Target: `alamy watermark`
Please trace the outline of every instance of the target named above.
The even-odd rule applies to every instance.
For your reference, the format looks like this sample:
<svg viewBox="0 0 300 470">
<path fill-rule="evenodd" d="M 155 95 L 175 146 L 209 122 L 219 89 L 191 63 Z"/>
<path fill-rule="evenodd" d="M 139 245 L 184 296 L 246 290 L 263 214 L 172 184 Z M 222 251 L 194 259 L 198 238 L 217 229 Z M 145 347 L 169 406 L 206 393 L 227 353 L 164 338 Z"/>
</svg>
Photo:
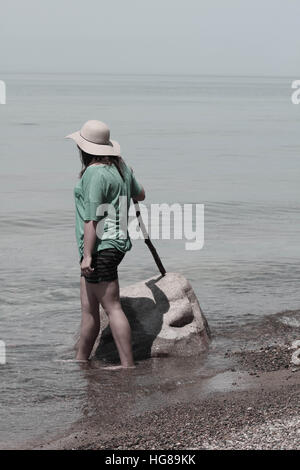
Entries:
<svg viewBox="0 0 300 470">
<path fill-rule="evenodd" d="M 295 350 L 292 355 L 291 360 L 291 362 L 295 365 L 300 365 L 300 340 L 296 340 L 292 342 L 291 349 Z"/>
<path fill-rule="evenodd" d="M 138 209 L 140 213 L 139 218 L 136 217 L 136 210 L 135 206 L 130 206 L 128 213 L 127 208 L 127 196 L 120 196 L 117 209 L 113 204 L 101 204 L 97 207 L 96 214 L 99 218 L 96 229 L 97 237 L 102 240 L 113 239 L 127 239 L 128 235 L 134 240 L 146 238 L 168 240 L 172 239 L 179 240 L 186 240 L 185 247 L 186 250 L 199 250 L 203 248 L 204 244 L 204 204 L 184 204 L 174 203 L 170 205 L 166 203 L 145 205 L 140 203 Z"/>
<path fill-rule="evenodd" d="M 298 105 L 300 102 L 300 80 L 294 80 L 291 85 L 291 88 L 296 90 L 292 93 L 291 98 L 292 103 Z"/>
<path fill-rule="evenodd" d="M 2 80 L 0 80 L 0 104 L 6 104 L 6 83 Z"/>
<path fill-rule="evenodd" d="M 0 340 L 0 365 L 6 364 L 6 345 L 4 341 Z"/>
</svg>

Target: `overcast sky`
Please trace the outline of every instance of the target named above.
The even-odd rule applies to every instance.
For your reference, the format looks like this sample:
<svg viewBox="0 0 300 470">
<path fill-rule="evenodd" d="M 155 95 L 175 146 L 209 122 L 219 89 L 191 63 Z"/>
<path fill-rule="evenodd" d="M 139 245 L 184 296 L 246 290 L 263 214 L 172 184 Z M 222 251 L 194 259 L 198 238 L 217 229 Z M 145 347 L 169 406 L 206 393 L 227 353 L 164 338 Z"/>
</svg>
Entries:
<svg viewBox="0 0 300 470">
<path fill-rule="evenodd" d="M 300 0 L 10 0 L 0 3 L 0 71 L 41 72 L 155 73 L 284 75 L 299 78 L 300 50 Z"/>
</svg>

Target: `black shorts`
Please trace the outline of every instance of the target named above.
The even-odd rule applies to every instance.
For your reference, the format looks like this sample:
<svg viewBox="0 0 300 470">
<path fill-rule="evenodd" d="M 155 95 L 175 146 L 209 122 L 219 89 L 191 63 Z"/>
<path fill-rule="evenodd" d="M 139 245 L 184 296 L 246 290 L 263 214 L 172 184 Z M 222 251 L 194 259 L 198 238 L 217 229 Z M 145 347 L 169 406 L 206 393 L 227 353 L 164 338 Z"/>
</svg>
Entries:
<svg viewBox="0 0 300 470">
<path fill-rule="evenodd" d="M 92 255 L 92 261 L 91 266 L 95 270 L 89 275 L 83 275 L 81 272 L 81 276 L 84 276 L 87 282 L 93 283 L 97 283 L 103 281 L 109 282 L 118 279 L 118 266 L 126 254 L 122 252 L 115 248 L 110 248 L 108 249 L 100 250 L 96 253 Z M 80 261 L 81 262 L 83 257 L 82 257 Z"/>
</svg>

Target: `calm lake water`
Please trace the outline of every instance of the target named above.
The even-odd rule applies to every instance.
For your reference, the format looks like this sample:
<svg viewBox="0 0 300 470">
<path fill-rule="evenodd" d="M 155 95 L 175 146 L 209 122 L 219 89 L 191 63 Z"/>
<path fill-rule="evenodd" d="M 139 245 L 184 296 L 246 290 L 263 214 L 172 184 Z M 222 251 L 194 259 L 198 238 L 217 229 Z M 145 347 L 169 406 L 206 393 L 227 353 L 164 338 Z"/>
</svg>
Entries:
<svg viewBox="0 0 300 470">
<path fill-rule="evenodd" d="M 292 78 L 198 76 L 24 75 L 1 74 L 7 85 L 7 104 L 0 107 L 1 202 L 0 263 L 1 292 L 0 339 L 6 342 L 8 364 L 0 366 L 0 446 L 12 447 L 28 439 L 34 439 L 62 430 L 84 414 L 92 412 L 86 402 L 97 394 L 105 396 L 103 413 L 110 409 L 113 417 L 115 404 L 112 398 L 118 389 L 118 403 L 127 403 L 127 412 L 140 412 L 166 400 L 169 395 L 159 388 L 165 383 L 184 392 L 184 384 L 222 366 L 216 361 L 190 361 L 190 369 L 185 361 L 150 361 L 140 364 L 129 380 L 120 380 L 108 373 L 102 374 L 96 365 L 86 372 L 75 364 L 56 363 L 56 359 L 72 356 L 73 341 L 80 319 L 78 254 L 75 242 L 73 190 L 80 168 L 79 157 L 75 145 L 63 137 L 79 128 L 87 119 L 101 119 L 111 127 L 111 138 L 120 142 L 122 154 L 146 189 L 148 203 L 197 203 L 205 205 L 205 244 L 201 251 L 186 251 L 184 240 L 158 240 L 155 244 L 168 271 L 180 271 L 191 281 L 218 345 L 229 347 L 237 340 L 237 327 L 244 331 L 243 340 L 246 344 L 249 325 L 268 325 L 271 319 L 282 321 L 281 311 L 299 309 L 300 251 L 300 198 L 299 119 L 300 107 L 290 103 Z M 142 240 L 137 240 L 119 269 L 121 286 L 150 277 L 158 272 Z M 298 319 L 291 314 L 284 319 L 298 325 Z"/>
</svg>

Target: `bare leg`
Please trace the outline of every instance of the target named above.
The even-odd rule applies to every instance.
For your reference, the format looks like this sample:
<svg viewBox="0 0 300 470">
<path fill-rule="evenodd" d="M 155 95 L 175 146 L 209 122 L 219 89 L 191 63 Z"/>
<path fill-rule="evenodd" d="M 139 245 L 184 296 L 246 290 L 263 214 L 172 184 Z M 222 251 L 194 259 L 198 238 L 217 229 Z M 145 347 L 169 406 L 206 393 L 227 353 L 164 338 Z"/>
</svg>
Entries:
<svg viewBox="0 0 300 470">
<path fill-rule="evenodd" d="M 87 282 L 82 275 L 80 282 L 80 291 L 82 314 L 80 337 L 76 356 L 76 360 L 88 360 L 100 330 L 99 302 L 95 293 L 95 285 Z"/>
<path fill-rule="evenodd" d="M 129 323 L 126 316 L 123 311 L 121 306 L 119 294 L 119 285 L 118 280 L 108 282 L 101 282 L 95 285 L 97 288 L 97 298 L 108 315 L 110 326 L 115 343 L 118 350 L 122 368 L 129 368 L 134 366 L 131 343 L 131 331 Z M 120 368 L 118 366 L 113 368 Z"/>
</svg>

